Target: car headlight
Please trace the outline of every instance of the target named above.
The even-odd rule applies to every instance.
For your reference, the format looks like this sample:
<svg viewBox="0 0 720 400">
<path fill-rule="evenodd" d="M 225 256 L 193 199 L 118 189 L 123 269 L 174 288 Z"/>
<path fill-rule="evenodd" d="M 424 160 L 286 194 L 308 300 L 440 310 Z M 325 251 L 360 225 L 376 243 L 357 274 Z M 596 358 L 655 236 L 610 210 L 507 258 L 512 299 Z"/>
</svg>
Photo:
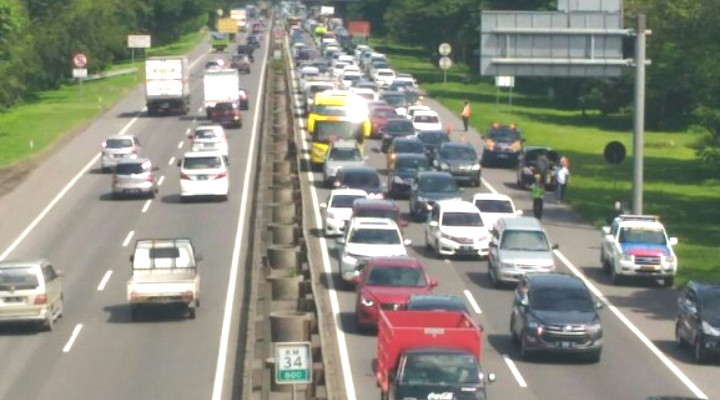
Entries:
<svg viewBox="0 0 720 400">
<path fill-rule="evenodd" d="M 473 165 L 471 169 L 474 171 L 477 171 L 481 169 L 481 166 L 478 164 L 474 164 L 476 165 Z"/>
<path fill-rule="evenodd" d="M 592 322 L 591 324 L 586 326 L 586 330 L 589 335 L 596 337 L 600 336 L 602 332 L 602 327 L 599 321 L 597 320 Z"/>
<path fill-rule="evenodd" d="M 673 263 L 676 262 L 676 257 L 674 256 L 666 256 L 665 259 L 665 261 L 669 263 Z"/>
<path fill-rule="evenodd" d="M 374 303 L 372 299 L 365 298 L 363 295 L 360 299 L 361 304 L 364 306 L 369 307 L 374 305 Z"/>
<path fill-rule="evenodd" d="M 450 168 L 449 164 L 442 162 L 444 163 L 440 163 L 440 169 L 443 170 L 449 170 Z"/>
<path fill-rule="evenodd" d="M 440 234 L 441 238 L 442 238 L 450 240 L 456 241 L 456 238 L 453 236 L 441 232 Z"/>
<path fill-rule="evenodd" d="M 634 256 L 629 254 L 622 254 L 620 257 L 620 261 L 627 262 L 633 262 L 634 260 Z"/>
<path fill-rule="evenodd" d="M 702 330 L 704 334 L 712 336 L 720 336 L 720 328 L 714 327 L 704 320 L 701 325 L 702 325 Z"/>
<path fill-rule="evenodd" d="M 504 269 L 510 269 L 515 268 L 515 264 L 511 262 L 499 262 L 498 264 L 499 268 Z"/>
</svg>

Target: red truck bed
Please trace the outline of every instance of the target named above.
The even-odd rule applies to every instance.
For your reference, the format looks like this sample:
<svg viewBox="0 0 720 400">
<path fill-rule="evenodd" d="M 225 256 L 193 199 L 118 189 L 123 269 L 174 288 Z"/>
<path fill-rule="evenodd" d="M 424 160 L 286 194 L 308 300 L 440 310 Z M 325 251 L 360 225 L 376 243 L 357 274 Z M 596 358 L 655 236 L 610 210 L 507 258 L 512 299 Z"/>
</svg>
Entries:
<svg viewBox="0 0 720 400">
<path fill-rule="evenodd" d="M 482 346 L 481 341 L 482 330 L 465 312 L 409 311 L 381 311 L 378 324 L 377 364 L 376 375 L 377 382 L 383 392 L 388 391 L 389 379 L 389 373 L 395 369 L 401 355 L 407 350 L 418 347 L 445 347 L 464 350 L 472 353 L 480 360 Z"/>
</svg>

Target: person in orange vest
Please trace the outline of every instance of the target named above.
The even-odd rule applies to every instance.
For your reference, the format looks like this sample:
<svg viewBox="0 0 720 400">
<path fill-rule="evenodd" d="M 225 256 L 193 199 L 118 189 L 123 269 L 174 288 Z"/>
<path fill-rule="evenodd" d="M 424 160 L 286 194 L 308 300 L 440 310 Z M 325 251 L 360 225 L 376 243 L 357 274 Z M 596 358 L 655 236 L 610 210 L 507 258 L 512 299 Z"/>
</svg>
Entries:
<svg viewBox="0 0 720 400">
<path fill-rule="evenodd" d="M 469 119 L 471 114 L 471 110 L 470 105 L 468 100 L 467 99 L 464 101 L 464 105 L 461 113 L 461 117 L 463 122 L 464 127 L 464 131 L 467 132 L 468 130 Z"/>
</svg>

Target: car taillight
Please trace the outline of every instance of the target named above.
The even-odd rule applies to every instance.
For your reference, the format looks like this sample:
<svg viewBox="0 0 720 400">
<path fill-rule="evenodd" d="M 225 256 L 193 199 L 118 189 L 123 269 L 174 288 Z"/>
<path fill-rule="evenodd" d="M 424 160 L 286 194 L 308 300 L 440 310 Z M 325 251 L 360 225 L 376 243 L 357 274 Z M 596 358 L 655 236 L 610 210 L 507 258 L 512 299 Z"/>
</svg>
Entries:
<svg viewBox="0 0 720 400">
<path fill-rule="evenodd" d="M 132 148 L 132 154 L 136 154 L 137 152 L 137 148 L 138 147 L 134 146 Z"/>
<path fill-rule="evenodd" d="M 34 305 L 42 305 L 47 303 L 47 296 L 45 295 L 37 295 L 34 300 Z"/>
<path fill-rule="evenodd" d="M 226 177 L 227 177 L 227 172 L 222 172 L 218 174 L 213 178 L 216 179 L 220 179 Z"/>
<path fill-rule="evenodd" d="M 542 325 L 540 326 L 538 326 L 536 332 L 537 336 L 542 336 L 544 330 Z"/>
<path fill-rule="evenodd" d="M 146 181 L 152 182 L 153 180 L 154 182 L 154 176 L 151 174 L 150 174 L 146 177 Z"/>
<path fill-rule="evenodd" d="M 118 179 L 117 176 L 113 176 L 112 179 L 112 184 L 114 185 L 118 183 Z"/>
<path fill-rule="evenodd" d="M 180 174 L 180 179 L 183 180 L 190 180 L 190 178 L 187 174 L 183 173 Z"/>
<path fill-rule="evenodd" d="M 182 297 L 183 301 L 188 302 L 192 301 L 194 299 L 194 295 L 192 291 L 186 291 L 181 294 L 181 299 Z"/>
<path fill-rule="evenodd" d="M 138 293 L 134 291 L 130 293 L 130 302 L 136 302 L 140 300 L 140 297 Z"/>
</svg>

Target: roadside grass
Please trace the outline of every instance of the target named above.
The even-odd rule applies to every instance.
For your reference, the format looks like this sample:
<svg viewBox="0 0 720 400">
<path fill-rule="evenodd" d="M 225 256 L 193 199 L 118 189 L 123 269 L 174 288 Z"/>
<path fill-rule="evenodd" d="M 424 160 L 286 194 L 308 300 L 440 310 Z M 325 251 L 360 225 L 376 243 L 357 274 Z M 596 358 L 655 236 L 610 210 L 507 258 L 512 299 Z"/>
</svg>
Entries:
<svg viewBox="0 0 720 400">
<path fill-rule="evenodd" d="M 570 158 L 572 176 L 568 191 L 569 203 L 589 221 L 599 228 L 604 222 L 614 199 L 630 200 L 632 176 L 632 116 L 623 115 L 601 116 L 598 112 L 588 111 L 584 117 L 580 111 L 554 108 L 551 99 L 514 92 L 510 106 L 507 88 L 499 94 L 491 78 L 482 78 L 480 82 L 462 83 L 462 78 L 469 72 L 465 65 L 454 66 L 448 71 L 447 84 L 443 84 L 443 73 L 429 62 L 429 58 L 422 50 L 378 40 L 372 43 L 376 49 L 388 55 L 391 64 L 396 70 L 413 74 L 427 93 L 450 110 L 461 111 L 463 99 L 469 99 L 473 108 L 470 124 L 482 133 L 493 121 L 517 123 L 521 129 L 528 145 L 548 145 Z M 715 170 L 700 164 L 695 155 L 695 145 L 703 136 L 702 132 L 693 130 L 685 132 L 645 132 L 644 190 L 644 213 L 661 215 L 670 236 L 677 236 L 680 242 L 676 249 L 680 264 L 678 284 L 691 279 L 720 279 L 720 177 Z M 608 166 L 602 156 L 605 145 L 614 140 L 623 142 L 629 155 L 619 166 Z M 519 79 L 516 84 L 523 85 Z"/>
<path fill-rule="evenodd" d="M 141 83 L 144 72 L 142 60 L 136 59 L 135 66 L 139 68 L 136 73 L 85 82 L 81 85 L 74 83 L 69 83 L 56 90 L 33 93 L 25 103 L 0 114 L 0 169 L 9 167 L 21 161 L 40 155 L 48 150 L 65 135 L 83 126 L 113 105 Z M 148 50 L 148 56 L 155 55 L 183 54 L 188 52 L 205 38 L 207 32 L 204 30 L 183 36 L 178 42 L 169 45 Z M 108 71 L 132 67 L 131 61 L 114 64 Z"/>
</svg>

